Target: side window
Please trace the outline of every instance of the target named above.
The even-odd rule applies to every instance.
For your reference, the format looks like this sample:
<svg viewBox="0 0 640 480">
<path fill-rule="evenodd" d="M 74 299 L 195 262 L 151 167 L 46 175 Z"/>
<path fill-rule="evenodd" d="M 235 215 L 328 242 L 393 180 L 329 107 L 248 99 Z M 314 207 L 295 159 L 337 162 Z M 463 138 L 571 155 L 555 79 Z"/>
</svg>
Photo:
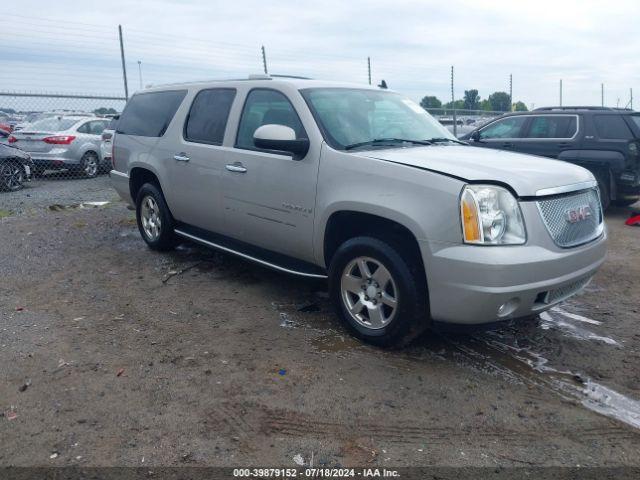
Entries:
<svg viewBox="0 0 640 480">
<path fill-rule="evenodd" d="M 88 134 L 90 133 L 90 126 L 91 122 L 87 122 L 78 127 L 76 132 Z"/>
<path fill-rule="evenodd" d="M 521 138 L 522 134 L 522 129 L 527 117 L 521 116 L 515 116 L 502 119 L 495 122 L 484 128 L 480 132 L 480 138 L 482 139 Z"/>
<path fill-rule="evenodd" d="M 228 117 L 236 92 L 234 89 L 207 89 L 199 92 L 196 96 L 193 102 L 185 123 L 184 132 L 184 138 L 189 141 L 217 145 L 222 144 Z"/>
<path fill-rule="evenodd" d="M 568 139 L 573 137 L 577 130 L 577 121 L 575 116 L 549 115 L 545 116 L 536 116 L 532 118 L 526 138 Z"/>
<path fill-rule="evenodd" d="M 185 90 L 177 91 L 165 91 L 142 93 L 134 95 L 128 102 L 117 124 L 117 133 L 127 135 L 151 137 L 160 137 L 164 134 L 186 94 Z"/>
<path fill-rule="evenodd" d="M 622 117 L 619 115 L 594 115 L 594 123 L 598 136 L 603 139 L 620 139 L 629 140 L 633 138 L 632 133 Z"/>
<path fill-rule="evenodd" d="M 236 142 L 236 148 L 255 149 L 253 139 L 253 135 L 256 129 L 263 125 L 270 124 L 276 124 L 288 126 L 294 130 L 296 134 L 296 138 L 305 138 L 306 134 L 299 118 L 294 108 L 285 95 L 277 91 L 264 89 L 254 89 L 249 94 L 246 99 L 239 126 Z"/>
<path fill-rule="evenodd" d="M 106 122 L 102 121 L 92 121 L 94 122 L 90 122 L 90 133 L 94 135 L 101 135 L 106 126 Z"/>
</svg>

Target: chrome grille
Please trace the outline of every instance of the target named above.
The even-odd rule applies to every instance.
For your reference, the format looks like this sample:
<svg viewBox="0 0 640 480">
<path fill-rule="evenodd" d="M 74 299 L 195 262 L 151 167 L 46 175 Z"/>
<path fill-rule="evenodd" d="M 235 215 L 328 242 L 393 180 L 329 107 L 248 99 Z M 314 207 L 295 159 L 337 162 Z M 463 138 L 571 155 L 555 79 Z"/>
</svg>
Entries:
<svg viewBox="0 0 640 480">
<path fill-rule="evenodd" d="M 543 220 L 552 238 L 557 245 L 564 248 L 580 245 L 596 238 L 602 233 L 603 223 L 601 204 L 597 188 L 590 189 L 559 196 L 550 197 L 537 202 Z"/>
</svg>

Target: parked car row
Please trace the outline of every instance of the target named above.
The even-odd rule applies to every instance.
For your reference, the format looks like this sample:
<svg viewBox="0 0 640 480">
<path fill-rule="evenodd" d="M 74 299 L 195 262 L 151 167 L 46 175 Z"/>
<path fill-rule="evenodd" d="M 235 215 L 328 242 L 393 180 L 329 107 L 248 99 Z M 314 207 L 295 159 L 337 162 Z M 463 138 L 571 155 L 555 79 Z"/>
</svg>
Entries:
<svg viewBox="0 0 640 480">
<path fill-rule="evenodd" d="M 31 178 L 43 175 L 45 171 L 56 170 L 64 170 L 90 178 L 97 176 L 101 172 L 107 172 L 111 167 L 111 141 L 118 116 L 106 118 L 72 112 L 63 114 L 48 112 L 37 117 L 28 117 L 31 121 L 15 126 L 12 132 L 0 128 L 0 146 L 11 147 L 2 151 L 0 177 L 0 189 L 13 191 L 22 187 L 23 183 Z"/>
</svg>

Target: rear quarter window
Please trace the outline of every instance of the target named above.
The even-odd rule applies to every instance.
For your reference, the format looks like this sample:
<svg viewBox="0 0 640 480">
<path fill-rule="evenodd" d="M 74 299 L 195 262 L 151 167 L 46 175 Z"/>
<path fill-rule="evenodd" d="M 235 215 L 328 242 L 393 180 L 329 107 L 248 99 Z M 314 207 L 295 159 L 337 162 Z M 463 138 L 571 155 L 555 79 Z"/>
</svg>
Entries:
<svg viewBox="0 0 640 480">
<path fill-rule="evenodd" d="M 622 117 L 619 115 L 594 115 L 594 122 L 597 134 L 602 139 L 621 139 L 625 140 L 632 139 L 633 137 L 632 133 Z"/>
<path fill-rule="evenodd" d="M 164 133 L 175 114 L 186 94 L 186 90 L 181 90 L 177 91 L 167 91 L 143 93 L 134 95 L 127 104 L 117 124 L 117 133 L 127 135 L 151 137 L 161 137 Z"/>
</svg>

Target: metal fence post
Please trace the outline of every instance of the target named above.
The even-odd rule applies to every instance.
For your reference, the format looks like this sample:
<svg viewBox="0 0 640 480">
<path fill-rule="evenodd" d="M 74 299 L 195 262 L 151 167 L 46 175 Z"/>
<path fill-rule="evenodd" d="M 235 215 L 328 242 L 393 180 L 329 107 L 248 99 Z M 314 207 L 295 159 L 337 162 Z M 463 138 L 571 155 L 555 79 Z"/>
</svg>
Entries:
<svg viewBox="0 0 640 480">
<path fill-rule="evenodd" d="M 261 48 L 263 64 L 263 67 L 265 75 L 269 74 L 268 73 L 266 57 L 266 53 L 264 45 Z"/>
<path fill-rule="evenodd" d="M 128 101 L 128 89 L 126 69 L 123 41 L 122 29 L 121 25 L 118 25 L 119 37 L 121 56 L 123 75 L 125 97 Z"/>
<path fill-rule="evenodd" d="M 370 57 L 367 57 L 368 71 L 368 82 L 370 86 L 371 84 L 371 64 Z"/>
<path fill-rule="evenodd" d="M 454 66 L 451 66 L 451 96 L 452 100 L 453 116 L 453 133 L 457 138 L 457 121 L 456 108 L 454 94 Z"/>
</svg>

